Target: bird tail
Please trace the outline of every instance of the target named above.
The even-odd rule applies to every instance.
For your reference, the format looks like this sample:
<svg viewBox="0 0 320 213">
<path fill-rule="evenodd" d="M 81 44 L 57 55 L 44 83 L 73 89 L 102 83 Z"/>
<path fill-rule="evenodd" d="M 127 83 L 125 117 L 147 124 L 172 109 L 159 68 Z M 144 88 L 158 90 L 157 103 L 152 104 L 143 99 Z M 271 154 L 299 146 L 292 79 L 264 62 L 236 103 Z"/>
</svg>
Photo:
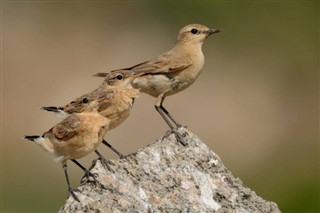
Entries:
<svg viewBox="0 0 320 213">
<path fill-rule="evenodd" d="M 41 136 L 37 135 L 34 135 L 30 136 L 26 136 L 23 138 L 31 141 L 33 141 L 36 142 L 34 141 L 41 139 L 39 138 L 43 138 Z"/>
<path fill-rule="evenodd" d="M 62 110 L 58 108 L 60 107 L 51 106 L 47 106 L 49 107 L 42 107 L 41 109 L 52 112 L 55 112 L 57 113 Z"/>
<path fill-rule="evenodd" d="M 105 77 L 110 73 L 105 73 L 99 72 L 101 73 L 97 73 L 92 76 L 96 77 Z"/>
<path fill-rule="evenodd" d="M 24 138 L 26 139 L 34 142 L 44 149 L 46 151 L 52 154 L 54 153 L 53 144 L 47 139 L 43 136 L 35 135 L 31 135 L 33 136 L 25 136 Z"/>
<path fill-rule="evenodd" d="M 70 115 L 69 113 L 65 112 L 64 112 L 62 107 L 49 106 L 47 107 L 42 107 L 41 109 L 51 112 L 57 113 L 55 114 L 60 118 L 64 119 Z"/>
</svg>

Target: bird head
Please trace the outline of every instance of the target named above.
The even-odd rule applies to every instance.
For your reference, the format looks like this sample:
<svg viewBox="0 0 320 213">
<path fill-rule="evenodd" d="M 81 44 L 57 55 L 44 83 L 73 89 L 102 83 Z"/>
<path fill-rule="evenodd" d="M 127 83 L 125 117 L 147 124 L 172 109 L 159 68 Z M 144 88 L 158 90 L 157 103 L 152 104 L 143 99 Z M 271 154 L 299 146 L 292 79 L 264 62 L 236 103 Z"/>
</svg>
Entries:
<svg viewBox="0 0 320 213">
<path fill-rule="evenodd" d="M 178 35 L 176 42 L 177 44 L 182 43 L 198 43 L 202 44 L 202 43 L 206 38 L 215 33 L 221 32 L 221 30 L 217 29 L 211 29 L 203 25 L 199 24 L 189 24 L 181 29 Z"/>
<path fill-rule="evenodd" d="M 69 114 L 87 112 L 93 112 L 97 111 L 99 107 L 100 99 L 103 98 L 102 95 L 98 96 L 98 95 L 94 93 L 90 93 L 81 96 L 75 99 L 68 104 L 62 107 L 60 107 L 60 109 Z"/>
<path fill-rule="evenodd" d="M 118 87 L 119 89 L 126 88 L 132 88 L 131 83 L 134 79 L 144 74 L 144 73 L 135 72 L 130 70 L 116 70 L 107 74 L 105 78 L 103 83 L 102 83 L 101 87 L 110 87 L 110 86 L 114 87 Z"/>
</svg>

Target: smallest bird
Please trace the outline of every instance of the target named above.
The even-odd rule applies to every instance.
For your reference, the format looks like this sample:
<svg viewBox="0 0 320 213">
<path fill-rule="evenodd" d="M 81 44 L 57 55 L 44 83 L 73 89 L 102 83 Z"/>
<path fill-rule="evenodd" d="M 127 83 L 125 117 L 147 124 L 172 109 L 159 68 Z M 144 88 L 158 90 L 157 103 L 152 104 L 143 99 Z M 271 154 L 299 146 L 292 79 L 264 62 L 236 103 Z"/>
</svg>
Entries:
<svg viewBox="0 0 320 213">
<path fill-rule="evenodd" d="M 33 141 L 46 151 L 52 154 L 56 157 L 57 162 L 61 162 L 65 175 L 68 187 L 68 190 L 74 199 L 80 202 L 78 198 L 71 187 L 67 171 L 67 160 L 71 160 L 84 170 L 86 170 L 75 159 L 81 158 L 87 155 L 98 147 L 102 141 L 109 128 L 110 120 L 95 112 L 84 112 L 82 113 L 75 113 L 66 118 L 46 132 L 41 136 L 36 135 L 32 136 L 25 136 L 25 139 Z"/>
</svg>

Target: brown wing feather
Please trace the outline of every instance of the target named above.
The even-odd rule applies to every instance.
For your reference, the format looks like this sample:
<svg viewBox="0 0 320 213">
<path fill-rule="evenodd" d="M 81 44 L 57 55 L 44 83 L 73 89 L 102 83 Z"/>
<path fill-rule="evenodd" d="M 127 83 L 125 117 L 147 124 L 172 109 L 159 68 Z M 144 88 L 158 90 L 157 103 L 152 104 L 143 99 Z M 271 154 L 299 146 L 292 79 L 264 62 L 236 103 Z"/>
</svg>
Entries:
<svg viewBox="0 0 320 213">
<path fill-rule="evenodd" d="M 181 54 L 177 54 L 173 53 L 175 52 L 169 51 L 153 59 L 138 64 L 131 67 L 120 69 L 112 70 L 111 72 L 123 70 L 128 70 L 138 72 L 142 72 L 146 74 L 155 74 L 168 73 L 177 72 L 187 68 L 188 67 L 192 65 L 192 60 L 188 60 L 190 56 L 189 55 Z M 108 73 L 98 73 L 93 76 L 99 77 L 103 77 L 107 76 Z M 180 57 L 178 58 L 177 59 L 177 55 Z"/>
<path fill-rule="evenodd" d="M 192 65 L 192 64 L 191 60 L 186 60 L 186 58 L 181 58 L 181 60 L 173 56 L 172 52 L 168 52 L 161 55 L 156 58 L 150 60 L 136 65 L 131 67 L 122 69 L 114 70 L 112 71 L 125 70 L 130 70 L 138 72 L 143 72 L 146 74 L 151 74 L 170 73 L 180 71 Z"/>
<path fill-rule="evenodd" d="M 81 122 L 78 116 L 71 116 L 67 118 L 60 123 L 53 127 L 52 132 L 54 136 L 55 137 L 60 140 L 67 140 L 73 137 L 78 134 L 79 133 L 77 133 L 81 124 Z"/>
</svg>

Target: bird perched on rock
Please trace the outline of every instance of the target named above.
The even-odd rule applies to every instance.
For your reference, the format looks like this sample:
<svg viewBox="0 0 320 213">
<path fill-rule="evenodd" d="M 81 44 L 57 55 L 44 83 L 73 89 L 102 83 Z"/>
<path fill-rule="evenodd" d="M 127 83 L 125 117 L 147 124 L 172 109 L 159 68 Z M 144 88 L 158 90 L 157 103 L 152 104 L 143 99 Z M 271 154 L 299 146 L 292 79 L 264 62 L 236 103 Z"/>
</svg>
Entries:
<svg viewBox="0 0 320 213">
<path fill-rule="evenodd" d="M 133 87 L 138 88 L 143 92 L 148 94 L 157 98 L 155 105 L 156 110 L 157 110 L 175 134 L 178 140 L 184 144 L 183 136 L 180 135 L 179 132 L 175 131 L 175 127 L 179 128 L 181 126 L 163 106 L 163 102 L 166 96 L 175 94 L 185 89 L 195 81 L 199 75 L 204 65 L 204 56 L 202 50 L 202 45 L 205 39 L 211 35 L 222 31 L 218 29 L 210 29 L 204 25 L 196 24 L 191 24 L 182 28 L 179 33 L 174 47 L 170 50 L 152 59 L 138 64 L 128 68 L 118 69 L 111 72 L 117 72 L 121 70 L 133 71 L 137 73 L 141 73 L 143 74 L 133 80 Z M 105 77 L 108 73 L 97 73 L 96 76 Z M 169 121 L 171 120 L 175 125 L 175 126 Z"/>
<path fill-rule="evenodd" d="M 59 117 L 63 117 L 64 118 L 74 113 L 89 112 L 97 112 L 110 120 L 109 129 L 115 128 L 121 124 L 129 115 L 131 109 L 133 105 L 134 101 L 139 95 L 139 89 L 133 88 L 131 84 L 134 79 L 141 75 L 141 73 L 137 74 L 135 72 L 121 71 L 116 71 L 108 74 L 105 78 L 102 84 L 95 90 L 87 94 L 81 96 L 75 99 L 68 104 L 63 106 L 58 107 L 54 106 L 44 107 L 42 109 L 53 112 L 57 113 Z M 124 157 L 120 152 L 113 148 L 113 147 L 103 139 L 103 143 L 109 147 L 121 157 Z"/>
<path fill-rule="evenodd" d="M 79 201 L 78 197 L 75 194 L 70 184 L 70 183 L 67 171 L 67 160 L 71 160 L 78 165 L 78 163 L 75 159 L 81 158 L 89 154 L 99 146 L 103 139 L 109 128 L 110 120 L 102 116 L 98 113 L 94 112 L 84 112 L 82 113 L 75 113 L 65 119 L 56 125 L 46 132 L 41 136 L 36 135 L 30 136 L 25 136 L 25 139 L 32 141 L 36 143 L 46 151 L 54 155 L 57 161 L 61 163 L 65 174 L 69 192 L 75 200 Z"/>
</svg>

